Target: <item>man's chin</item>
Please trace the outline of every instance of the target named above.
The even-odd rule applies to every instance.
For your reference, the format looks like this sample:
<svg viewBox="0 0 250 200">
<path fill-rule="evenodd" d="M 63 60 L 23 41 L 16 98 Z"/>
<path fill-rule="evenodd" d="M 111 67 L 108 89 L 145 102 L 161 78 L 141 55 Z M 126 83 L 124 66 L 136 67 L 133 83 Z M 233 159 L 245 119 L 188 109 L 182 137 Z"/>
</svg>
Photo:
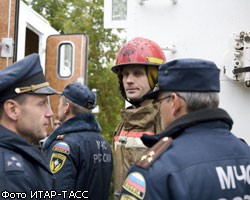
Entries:
<svg viewBox="0 0 250 200">
<path fill-rule="evenodd" d="M 39 140 L 41 140 L 45 139 L 48 135 L 48 134 L 49 133 L 45 132 L 41 135 L 40 134 Z"/>
<path fill-rule="evenodd" d="M 142 97 L 134 96 L 129 96 L 131 97 L 127 97 L 131 102 L 135 102 L 140 101 Z"/>
<path fill-rule="evenodd" d="M 126 97 L 131 101 L 136 101 L 140 99 L 138 96 L 133 96 L 131 95 Z"/>
</svg>

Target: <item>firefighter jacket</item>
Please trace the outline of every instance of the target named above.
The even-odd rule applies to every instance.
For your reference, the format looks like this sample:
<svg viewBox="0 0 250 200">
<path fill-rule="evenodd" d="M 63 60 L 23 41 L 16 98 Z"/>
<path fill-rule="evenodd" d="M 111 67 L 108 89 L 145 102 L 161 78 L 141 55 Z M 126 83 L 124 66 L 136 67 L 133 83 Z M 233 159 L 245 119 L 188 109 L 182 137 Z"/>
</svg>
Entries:
<svg viewBox="0 0 250 200">
<path fill-rule="evenodd" d="M 40 150 L 29 143 L 22 137 L 0 125 L 0 154 L 1 152 L 0 161 L 0 199 L 30 199 L 34 198 L 39 199 L 50 199 L 49 191 L 53 190 L 53 182 L 52 175 L 49 169 L 45 164 L 45 158 Z M 46 193 L 47 191 L 47 197 L 45 193 Z"/>
<path fill-rule="evenodd" d="M 93 200 L 108 200 L 109 189 L 113 165 L 113 160 L 110 145 L 100 133 L 101 129 L 93 114 L 91 113 L 86 113 L 84 114 L 78 115 L 68 120 L 59 126 L 47 139 L 44 144 L 44 148 L 47 153 L 47 161 L 50 165 L 50 169 L 56 178 L 57 183 L 56 188 L 57 193 L 61 193 L 67 191 L 66 199 L 82 199 L 87 198 Z M 74 198 L 73 191 L 77 191 Z M 57 198 L 62 200 L 62 195 Z"/>
<path fill-rule="evenodd" d="M 151 104 L 143 107 L 135 108 L 128 108 L 121 111 L 122 120 L 115 130 L 114 141 L 114 153 L 115 157 L 114 170 L 114 180 L 115 194 L 114 198 L 117 199 L 123 183 L 126 177 L 128 169 L 130 168 L 133 163 L 141 157 L 147 148 L 142 142 L 140 138 L 144 134 L 153 135 L 162 131 L 159 113 L 159 103 L 154 103 L 156 104 Z"/>
<path fill-rule="evenodd" d="M 142 139 L 147 145 L 151 146 L 155 144 L 131 169 L 123 185 L 123 189 L 121 199 L 141 199 L 150 200 L 154 199 L 161 200 L 217 200 L 248 199 L 250 196 L 250 178 L 249 174 L 250 166 L 250 147 L 245 143 L 230 132 L 233 122 L 229 115 L 222 109 L 217 108 L 215 109 L 205 109 L 187 114 L 179 118 L 164 130 L 164 132 L 153 138 L 145 137 Z"/>
</svg>

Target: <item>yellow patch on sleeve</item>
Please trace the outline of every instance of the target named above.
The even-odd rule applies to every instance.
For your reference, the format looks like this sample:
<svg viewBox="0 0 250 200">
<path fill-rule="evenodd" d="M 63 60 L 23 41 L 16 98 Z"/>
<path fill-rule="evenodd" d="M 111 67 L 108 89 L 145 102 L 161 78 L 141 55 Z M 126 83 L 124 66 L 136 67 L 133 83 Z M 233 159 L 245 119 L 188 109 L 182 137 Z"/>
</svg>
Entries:
<svg viewBox="0 0 250 200">
<path fill-rule="evenodd" d="M 66 155 L 59 153 L 52 153 L 50 161 L 50 171 L 54 174 L 56 173 L 62 168 L 64 164 L 66 159 L 67 159 Z"/>
</svg>

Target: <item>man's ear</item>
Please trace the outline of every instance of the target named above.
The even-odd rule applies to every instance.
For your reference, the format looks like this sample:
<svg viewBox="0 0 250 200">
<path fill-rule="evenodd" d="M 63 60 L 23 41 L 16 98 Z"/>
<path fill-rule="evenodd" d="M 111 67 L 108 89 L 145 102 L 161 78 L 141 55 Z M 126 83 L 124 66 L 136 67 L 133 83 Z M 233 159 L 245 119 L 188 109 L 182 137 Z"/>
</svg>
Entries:
<svg viewBox="0 0 250 200">
<path fill-rule="evenodd" d="M 180 115 L 184 108 L 184 103 L 182 99 L 175 93 L 172 93 L 171 96 L 172 101 L 171 102 L 172 110 L 172 114 L 176 117 Z"/>
<path fill-rule="evenodd" d="M 15 101 L 10 99 L 8 101 L 7 99 L 4 103 L 3 108 L 7 116 L 13 120 L 17 120 L 18 116 L 20 112 L 19 108 L 19 104 Z"/>
<path fill-rule="evenodd" d="M 62 113 L 67 114 L 71 111 L 71 108 L 69 104 L 70 103 L 66 103 L 65 107 L 63 108 L 64 110 L 65 111 Z"/>
</svg>

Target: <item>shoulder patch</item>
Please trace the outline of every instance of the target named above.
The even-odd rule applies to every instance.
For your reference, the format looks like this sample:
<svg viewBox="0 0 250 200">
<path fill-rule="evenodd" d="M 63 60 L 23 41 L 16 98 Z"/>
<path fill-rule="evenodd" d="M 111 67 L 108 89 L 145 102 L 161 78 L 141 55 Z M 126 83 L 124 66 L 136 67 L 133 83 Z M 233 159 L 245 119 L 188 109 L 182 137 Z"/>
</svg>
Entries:
<svg viewBox="0 0 250 200">
<path fill-rule="evenodd" d="M 24 164 L 23 159 L 21 155 L 15 153 L 5 152 L 4 155 L 4 170 L 5 172 L 16 171 L 24 171 L 24 166 L 23 166 Z"/>
<path fill-rule="evenodd" d="M 131 194 L 138 198 L 139 199 L 144 199 L 146 191 L 146 183 L 144 178 L 142 174 L 138 172 L 131 172 L 127 177 L 123 185 L 123 188 Z M 132 199 L 127 197 L 132 197 L 130 196 L 125 196 L 124 199 Z M 125 198 L 126 197 L 128 198 Z"/>
<path fill-rule="evenodd" d="M 50 160 L 50 170 L 53 174 L 58 172 L 63 166 L 67 157 L 66 156 L 66 155 L 59 153 L 52 153 Z"/>
<path fill-rule="evenodd" d="M 140 160 L 137 161 L 135 165 L 144 169 L 148 169 L 157 158 L 167 149 L 171 146 L 172 141 L 173 141 L 171 137 L 164 137 L 151 148 L 142 156 Z"/>
<path fill-rule="evenodd" d="M 58 142 L 53 146 L 52 150 L 55 152 L 57 152 L 69 155 L 70 153 L 70 146 L 65 142 Z"/>
</svg>

